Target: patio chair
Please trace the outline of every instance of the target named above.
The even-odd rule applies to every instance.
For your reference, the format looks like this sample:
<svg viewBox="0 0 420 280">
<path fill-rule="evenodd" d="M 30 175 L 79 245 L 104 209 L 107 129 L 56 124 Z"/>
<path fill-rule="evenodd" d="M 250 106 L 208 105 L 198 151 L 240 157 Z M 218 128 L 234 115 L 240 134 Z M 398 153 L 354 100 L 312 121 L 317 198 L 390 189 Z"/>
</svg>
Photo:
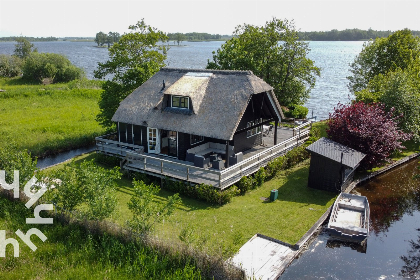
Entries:
<svg viewBox="0 0 420 280">
<path fill-rule="evenodd" d="M 243 159 L 243 154 L 244 153 L 240 152 L 236 154 L 233 154 L 235 155 L 229 157 L 229 165 L 233 165 L 238 163 L 242 161 Z"/>
<path fill-rule="evenodd" d="M 199 155 L 195 155 L 194 158 L 194 166 L 202 168 L 209 168 L 211 166 L 210 162 L 210 158 L 204 158 L 203 156 Z"/>
</svg>

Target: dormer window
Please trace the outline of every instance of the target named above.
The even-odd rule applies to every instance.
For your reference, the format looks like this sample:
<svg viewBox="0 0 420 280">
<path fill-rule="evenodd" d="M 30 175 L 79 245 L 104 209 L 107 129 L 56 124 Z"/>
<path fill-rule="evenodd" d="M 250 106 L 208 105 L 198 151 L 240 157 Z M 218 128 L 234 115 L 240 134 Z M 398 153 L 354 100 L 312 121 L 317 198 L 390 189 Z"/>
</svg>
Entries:
<svg viewBox="0 0 420 280">
<path fill-rule="evenodd" d="M 189 109 L 189 97 L 183 96 L 177 96 L 173 95 L 171 99 L 171 107 L 175 108 L 188 109 Z"/>
</svg>

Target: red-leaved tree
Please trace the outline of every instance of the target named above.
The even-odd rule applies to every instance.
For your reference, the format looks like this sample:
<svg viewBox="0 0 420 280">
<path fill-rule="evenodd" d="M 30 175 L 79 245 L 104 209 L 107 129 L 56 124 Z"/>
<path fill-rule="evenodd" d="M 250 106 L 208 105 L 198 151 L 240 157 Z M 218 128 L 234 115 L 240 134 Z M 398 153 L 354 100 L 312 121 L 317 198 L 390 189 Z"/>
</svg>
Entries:
<svg viewBox="0 0 420 280">
<path fill-rule="evenodd" d="M 338 104 L 333 113 L 329 115 L 327 133 L 329 138 L 334 141 L 364 153 L 367 155 L 361 163 L 361 168 L 368 169 L 378 165 L 385 160 L 395 151 L 400 151 L 405 148 L 401 142 L 411 139 L 411 135 L 404 132 L 398 128 L 398 120 L 402 116 L 394 116 L 394 110 L 392 109 L 387 113 L 383 104 L 377 103 L 369 105 L 360 102 L 349 105 Z"/>
</svg>

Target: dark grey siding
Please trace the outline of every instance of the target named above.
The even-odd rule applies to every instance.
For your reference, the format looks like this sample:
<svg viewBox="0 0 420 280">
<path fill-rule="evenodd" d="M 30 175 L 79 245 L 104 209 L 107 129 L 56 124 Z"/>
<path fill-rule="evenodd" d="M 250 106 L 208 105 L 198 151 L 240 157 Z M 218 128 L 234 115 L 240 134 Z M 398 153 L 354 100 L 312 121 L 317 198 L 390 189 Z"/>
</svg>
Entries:
<svg viewBox="0 0 420 280">
<path fill-rule="evenodd" d="M 126 142 L 132 144 L 133 144 L 133 133 L 132 128 L 133 130 L 133 125 L 131 124 L 127 124 L 126 129 L 126 133 L 127 137 Z"/>
<path fill-rule="evenodd" d="M 247 137 L 247 133 L 245 130 L 244 132 L 234 135 L 233 146 L 234 144 L 234 151 L 235 153 L 242 152 L 246 150 L 250 149 L 255 146 L 263 144 L 262 143 L 262 133 L 249 137 Z"/>
<path fill-rule="evenodd" d="M 126 135 L 127 133 L 127 125 L 124 123 L 119 123 L 118 127 L 119 139 L 120 142 L 127 143 L 126 141 L 127 139 Z"/>
<path fill-rule="evenodd" d="M 178 148 L 178 159 L 183 160 L 185 160 L 186 156 L 186 152 L 190 147 L 190 134 L 186 134 L 181 132 L 178 132 L 178 139 L 177 137 L 178 144 L 177 142 Z"/>
</svg>

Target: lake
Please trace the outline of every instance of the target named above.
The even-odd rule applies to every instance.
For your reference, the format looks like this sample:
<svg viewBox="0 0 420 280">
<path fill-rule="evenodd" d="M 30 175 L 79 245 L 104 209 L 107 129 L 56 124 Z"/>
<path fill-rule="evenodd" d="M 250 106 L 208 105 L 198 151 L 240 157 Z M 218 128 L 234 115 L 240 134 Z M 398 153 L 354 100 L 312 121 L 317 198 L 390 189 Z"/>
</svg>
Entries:
<svg viewBox="0 0 420 280">
<path fill-rule="evenodd" d="M 420 174 L 419 159 L 416 159 L 376 178 L 366 184 L 355 188 L 356 192 L 367 197 L 370 205 L 370 233 L 365 247 L 343 242 L 332 242 L 325 230 L 314 240 L 298 259 L 295 259 L 282 275 L 281 279 L 407 279 L 420 279 L 420 179 L 414 179 L 415 174 Z"/>
<path fill-rule="evenodd" d="M 330 113 L 339 102 L 348 104 L 351 98 L 350 93 L 347 87 L 348 82 L 346 78 L 349 74 L 349 64 L 353 61 L 355 57 L 362 49 L 363 42 L 310 42 L 309 45 L 311 49 L 309 56 L 321 70 L 321 76 L 317 80 L 315 88 L 311 92 L 311 96 L 305 105 L 309 110 L 309 116 L 317 116 L 317 120 L 327 119 Z M 39 52 L 48 52 L 66 55 L 73 64 L 85 70 L 87 77 L 93 80 L 93 72 L 97 67 L 98 62 L 105 62 L 108 58 L 108 52 L 107 48 L 96 48 L 94 42 L 78 42 L 59 41 L 55 42 L 35 42 L 33 43 Z M 168 67 L 185 68 L 194 68 L 203 69 L 207 65 L 207 61 L 212 59 L 212 52 L 217 50 L 224 43 L 219 41 L 213 41 L 211 42 L 182 42 L 183 46 L 173 46 L 169 49 L 166 63 Z M 0 54 L 13 54 L 15 42 L 0 42 Z"/>
</svg>

